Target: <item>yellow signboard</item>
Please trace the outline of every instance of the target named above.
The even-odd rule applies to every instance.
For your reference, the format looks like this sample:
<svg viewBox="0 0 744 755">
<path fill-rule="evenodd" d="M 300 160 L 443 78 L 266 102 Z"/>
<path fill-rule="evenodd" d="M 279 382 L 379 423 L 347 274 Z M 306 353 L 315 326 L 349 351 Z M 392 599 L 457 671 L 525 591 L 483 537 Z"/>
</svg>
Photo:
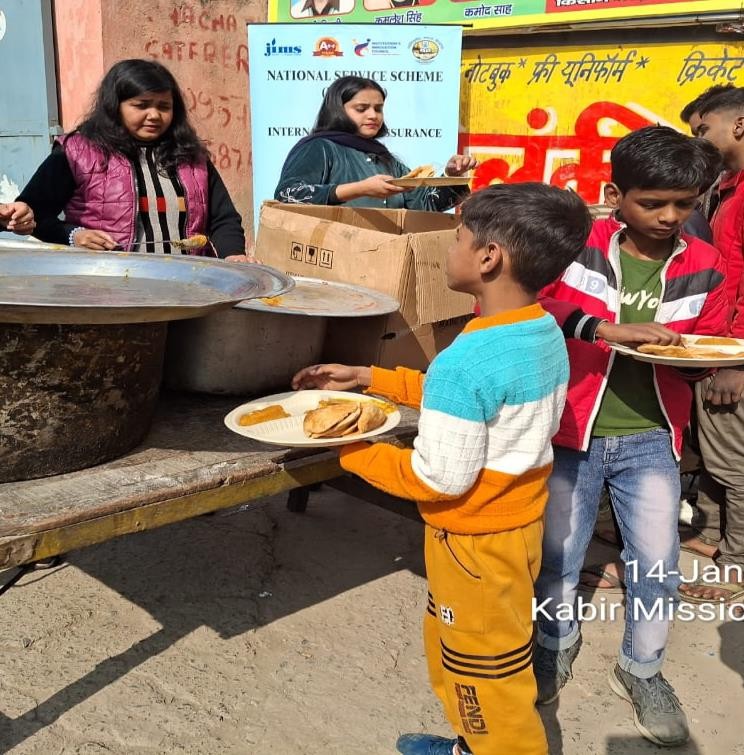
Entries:
<svg viewBox="0 0 744 755">
<path fill-rule="evenodd" d="M 476 171 L 473 189 L 497 182 L 541 181 L 563 187 L 570 186 L 589 202 L 601 202 L 602 187 L 609 179 L 609 152 L 616 141 L 627 132 L 656 122 L 686 130 L 678 115 L 683 107 L 708 87 L 718 84 L 744 85 L 744 43 L 730 44 L 679 42 L 655 45 L 608 45 L 463 51 L 461 90 L 461 120 L 460 149 L 475 155 L 482 162 Z"/>
<path fill-rule="evenodd" d="M 269 0 L 268 16 L 270 22 L 351 23 L 382 24 L 424 24 L 447 23 L 463 24 L 476 29 L 494 29 L 557 24 L 561 25 L 631 18 L 689 15 L 692 21 L 697 15 L 736 11 L 742 12 L 742 0 Z"/>
</svg>

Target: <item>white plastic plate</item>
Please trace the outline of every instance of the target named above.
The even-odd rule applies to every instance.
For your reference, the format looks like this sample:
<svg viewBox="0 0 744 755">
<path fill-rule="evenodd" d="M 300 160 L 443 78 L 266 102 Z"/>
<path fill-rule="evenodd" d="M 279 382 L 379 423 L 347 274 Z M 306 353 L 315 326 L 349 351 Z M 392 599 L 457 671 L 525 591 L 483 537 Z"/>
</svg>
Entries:
<svg viewBox="0 0 744 755">
<path fill-rule="evenodd" d="M 711 358 L 689 358 L 671 357 L 642 353 L 631 347 L 607 341 L 609 347 L 619 353 L 630 356 L 639 361 L 663 365 L 687 368 L 717 367 L 734 366 L 744 364 L 744 339 L 726 339 L 731 341 L 731 345 L 695 344 L 700 339 L 704 341 L 711 336 L 682 335 L 683 345 L 697 345 L 697 348 L 704 349 L 714 352 L 731 354 L 731 357 L 723 358 L 719 357 Z"/>
<path fill-rule="evenodd" d="M 323 390 L 306 390 L 272 395 L 240 405 L 231 411 L 225 418 L 225 425 L 235 433 L 268 444 L 289 447 L 328 447 L 349 444 L 388 432 L 397 426 L 402 418 L 397 409 L 388 415 L 384 424 L 375 430 L 365 433 L 358 433 L 339 438 L 317 439 L 307 437 L 303 430 L 303 419 L 306 412 L 317 408 L 322 399 L 338 398 L 355 401 L 371 400 L 372 397 L 350 392 Z M 242 415 L 265 408 L 271 405 L 280 405 L 290 416 L 285 418 L 247 426 L 240 426 L 239 421 Z"/>
</svg>

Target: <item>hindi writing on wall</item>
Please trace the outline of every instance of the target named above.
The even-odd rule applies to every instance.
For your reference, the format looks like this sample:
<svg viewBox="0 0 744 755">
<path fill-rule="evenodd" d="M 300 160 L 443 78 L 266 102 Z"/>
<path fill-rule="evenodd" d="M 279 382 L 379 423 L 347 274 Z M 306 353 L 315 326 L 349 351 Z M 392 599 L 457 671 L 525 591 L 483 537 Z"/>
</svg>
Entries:
<svg viewBox="0 0 744 755">
<path fill-rule="evenodd" d="M 716 84 L 744 85 L 744 43 L 724 45 L 713 43 L 695 45 L 683 42 L 669 44 L 546 48 L 521 48 L 517 50 L 465 50 L 461 70 L 461 119 L 460 150 L 474 154 L 481 162 L 475 173 L 474 189 L 496 182 L 541 181 L 563 187 L 569 186 L 590 203 L 601 202 L 603 185 L 609 180 L 609 152 L 616 141 L 628 131 L 659 122 L 685 131 L 686 127 L 679 119 L 680 110 L 699 93 Z"/>
</svg>

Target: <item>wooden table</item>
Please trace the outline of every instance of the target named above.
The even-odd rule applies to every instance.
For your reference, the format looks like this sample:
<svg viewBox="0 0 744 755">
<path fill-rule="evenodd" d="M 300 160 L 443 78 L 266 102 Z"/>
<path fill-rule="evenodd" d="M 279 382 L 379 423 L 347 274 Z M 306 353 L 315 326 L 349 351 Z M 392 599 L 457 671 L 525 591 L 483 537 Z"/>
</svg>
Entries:
<svg viewBox="0 0 744 755">
<path fill-rule="evenodd" d="M 319 449 L 291 449 L 264 445 L 230 432 L 222 423 L 225 415 L 240 399 L 180 394 L 162 396 L 153 426 L 144 443 L 129 454 L 109 463 L 72 473 L 29 481 L 0 484 L 0 568 L 19 566 L 130 533 L 144 531 L 282 492 L 337 478 L 343 475 L 335 452 Z M 402 407 L 402 422 L 394 432 L 379 439 L 409 443 L 414 436 L 418 413 Z M 369 492 L 371 502 L 390 508 L 387 501 Z M 363 488 L 356 485 L 354 494 L 365 497 Z M 409 504 L 402 512 L 410 516 L 413 507 Z"/>
</svg>

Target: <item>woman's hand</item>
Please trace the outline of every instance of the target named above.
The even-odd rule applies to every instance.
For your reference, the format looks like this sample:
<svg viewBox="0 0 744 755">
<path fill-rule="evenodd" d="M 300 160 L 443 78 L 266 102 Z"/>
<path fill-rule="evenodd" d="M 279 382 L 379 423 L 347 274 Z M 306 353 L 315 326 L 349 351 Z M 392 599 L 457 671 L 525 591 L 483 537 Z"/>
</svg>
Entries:
<svg viewBox="0 0 744 755">
<path fill-rule="evenodd" d="M 73 246 L 99 251 L 115 249 L 117 245 L 113 238 L 106 232 L 98 230 L 84 229 L 79 229 L 73 235 Z"/>
<path fill-rule="evenodd" d="M 249 242 L 248 247 L 245 251 L 241 252 L 236 250 L 234 253 L 229 255 L 224 258 L 225 262 L 248 264 L 262 264 L 262 261 L 255 256 L 255 245 L 251 242 Z"/>
<path fill-rule="evenodd" d="M 473 157 L 469 155 L 454 155 L 447 163 L 445 167 L 445 175 L 450 176 L 460 176 L 477 167 L 478 161 Z"/>
<path fill-rule="evenodd" d="M 657 323 L 623 324 L 615 324 L 608 322 L 602 322 L 596 329 L 595 336 L 604 340 L 625 345 L 631 345 L 647 343 L 662 345 L 678 345 L 681 341 L 681 335 Z"/>
<path fill-rule="evenodd" d="M 329 390 L 351 390 L 360 386 L 367 387 L 371 384 L 371 367 L 349 366 L 338 364 L 321 364 L 311 366 L 299 371 L 293 378 L 291 384 L 294 390 L 315 388 Z"/>
<path fill-rule="evenodd" d="M 33 212 L 29 205 L 24 202 L 12 202 L 14 203 L 0 204 L 0 224 L 4 226 L 8 230 L 20 235 L 26 235 L 31 234 L 36 225 Z"/>
<path fill-rule="evenodd" d="M 339 200 L 343 202 L 362 197 L 367 197 L 384 198 L 404 192 L 410 189 L 399 187 L 388 182 L 395 180 L 392 175 L 379 174 L 368 178 L 358 182 L 338 185 L 336 188 L 336 195 Z"/>
</svg>

